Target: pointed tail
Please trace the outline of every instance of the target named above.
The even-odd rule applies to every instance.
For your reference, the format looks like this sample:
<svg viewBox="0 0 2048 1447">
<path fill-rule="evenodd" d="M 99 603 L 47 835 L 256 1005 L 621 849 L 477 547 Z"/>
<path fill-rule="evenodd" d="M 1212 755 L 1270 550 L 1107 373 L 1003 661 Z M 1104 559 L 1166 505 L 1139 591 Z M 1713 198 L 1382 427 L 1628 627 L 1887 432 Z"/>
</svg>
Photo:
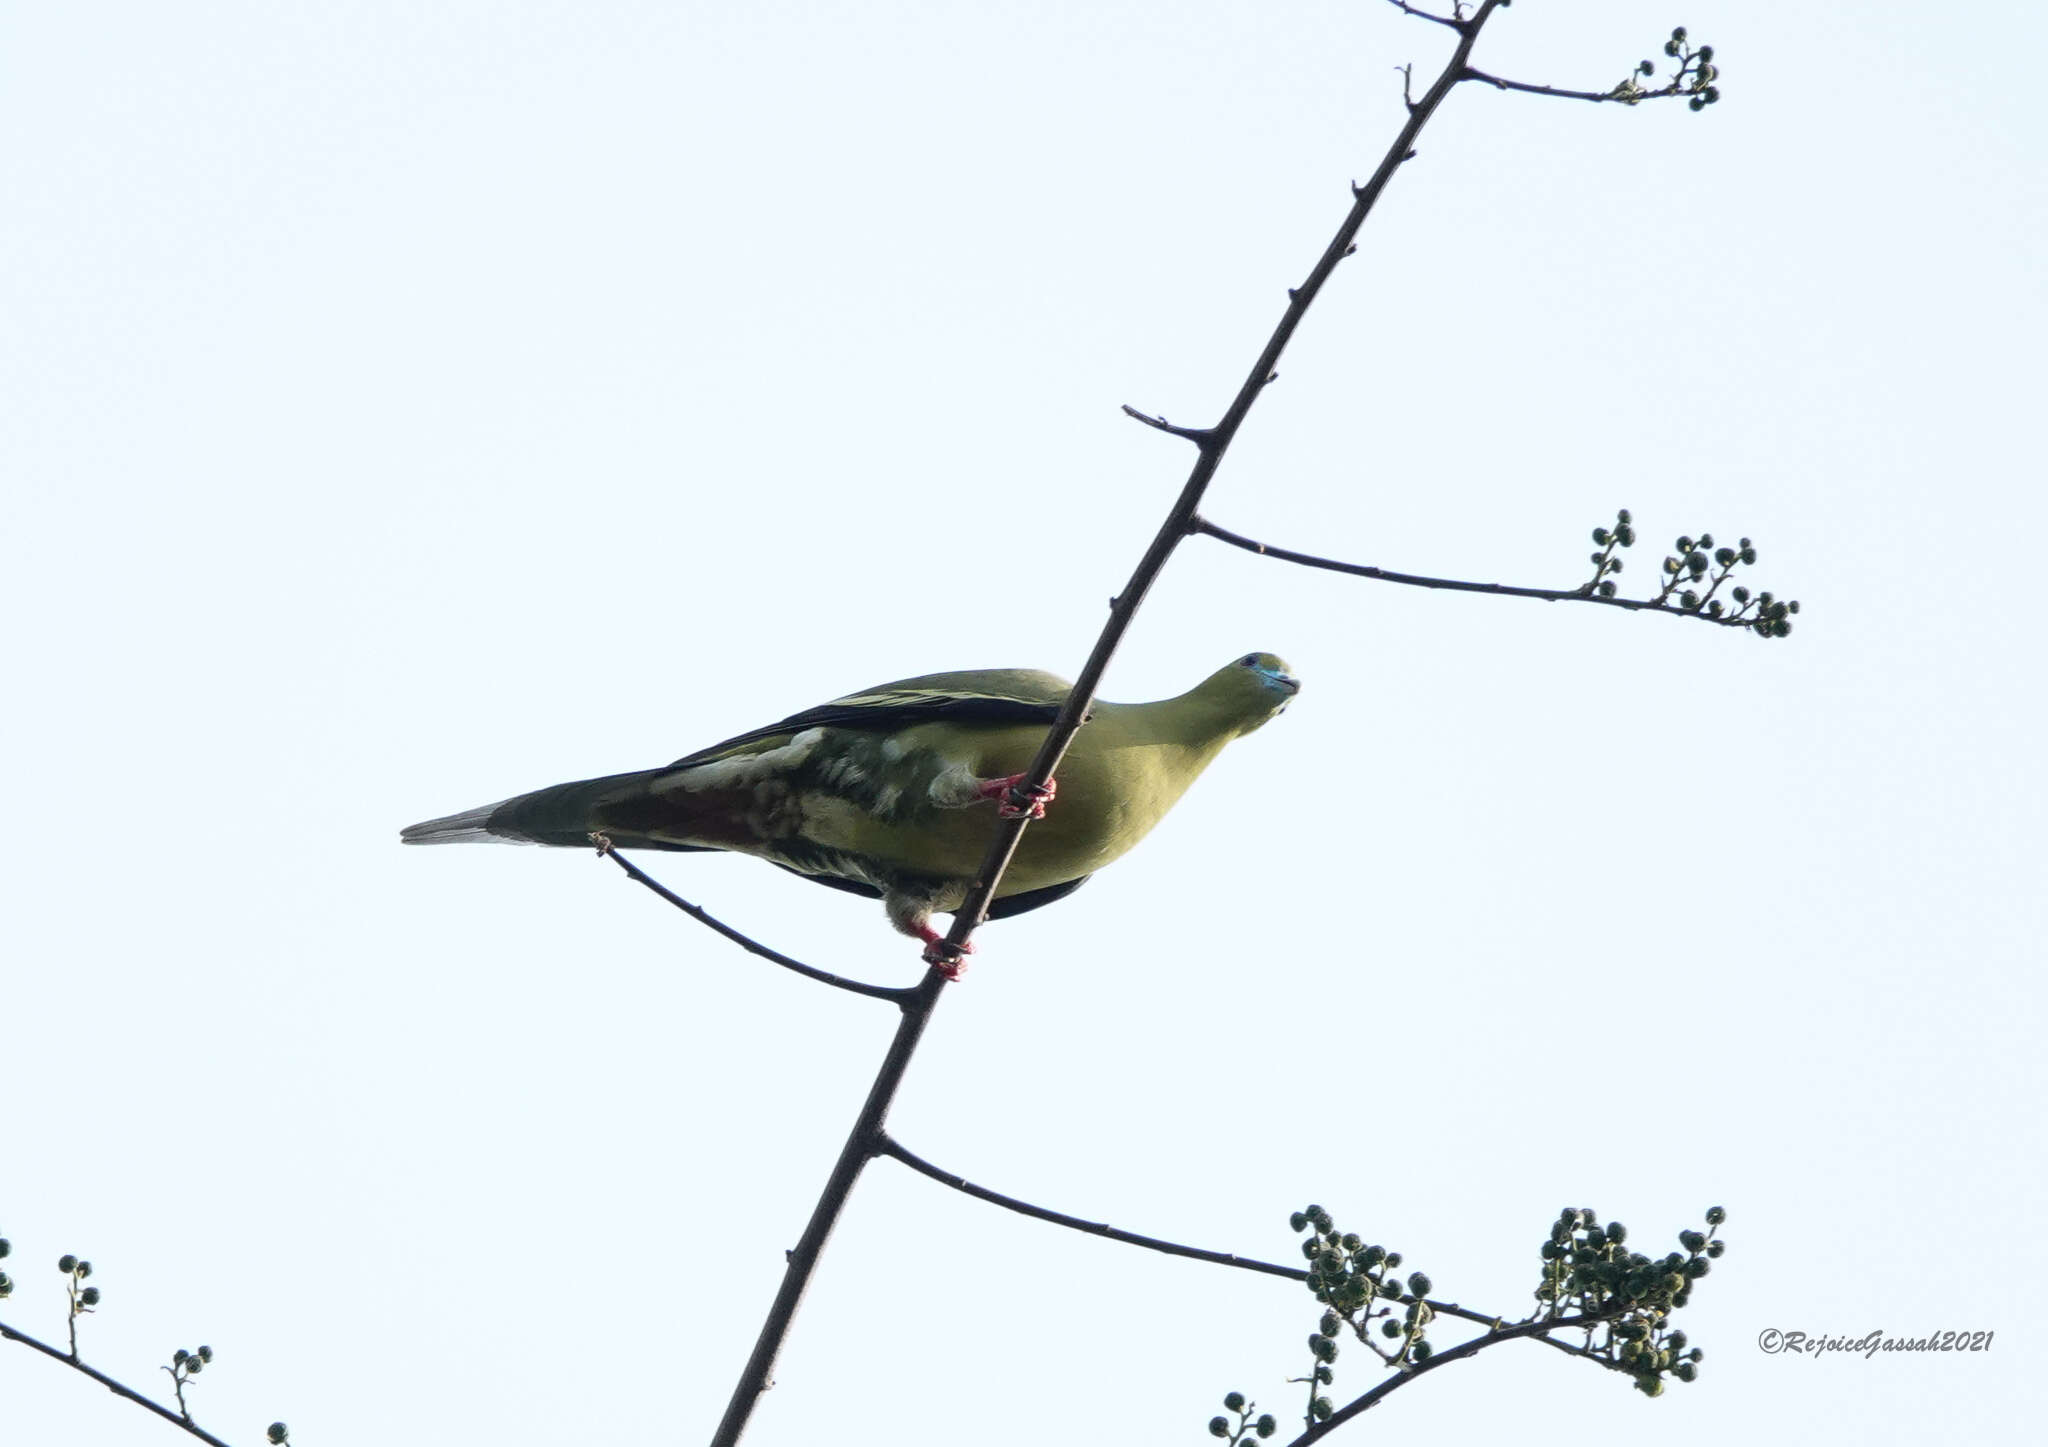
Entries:
<svg viewBox="0 0 2048 1447">
<path fill-rule="evenodd" d="M 436 844 L 466 842 L 501 842 L 576 847 L 588 846 L 591 832 L 604 828 L 599 815 L 605 806 L 634 796 L 652 779 L 671 772 L 667 768 L 597 778 L 556 785 L 491 804 L 407 826 L 400 833 L 405 844 Z"/>
</svg>

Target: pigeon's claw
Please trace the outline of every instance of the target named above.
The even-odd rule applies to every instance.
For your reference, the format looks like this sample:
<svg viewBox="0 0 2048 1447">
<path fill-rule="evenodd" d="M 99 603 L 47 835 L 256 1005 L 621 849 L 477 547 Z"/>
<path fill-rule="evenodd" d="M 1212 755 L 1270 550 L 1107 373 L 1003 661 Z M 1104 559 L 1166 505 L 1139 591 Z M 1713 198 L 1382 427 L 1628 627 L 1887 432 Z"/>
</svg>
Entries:
<svg viewBox="0 0 2048 1447">
<path fill-rule="evenodd" d="M 1046 817 L 1046 805 L 1056 796 L 1057 784 L 1055 779 L 1048 779 L 1042 787 L 1026 785 L 1026 775 L 1018 774 L 982 781 L 977 788 L 977 797 L 999 799 L 998 814 L 1002 819 L 1019 818 L 1042 819 Z"/>
<path fill-rule="evenodd" d="M 920 928 L 917 934 L 926 942 L 922 957 L 924 962 L 936 968 L 950 981 L 957 981 L 966 970 L 966 956 L 974 952 L 972 941 L 955 946 L 940 933 L 927 925 Z"/>
</svg>

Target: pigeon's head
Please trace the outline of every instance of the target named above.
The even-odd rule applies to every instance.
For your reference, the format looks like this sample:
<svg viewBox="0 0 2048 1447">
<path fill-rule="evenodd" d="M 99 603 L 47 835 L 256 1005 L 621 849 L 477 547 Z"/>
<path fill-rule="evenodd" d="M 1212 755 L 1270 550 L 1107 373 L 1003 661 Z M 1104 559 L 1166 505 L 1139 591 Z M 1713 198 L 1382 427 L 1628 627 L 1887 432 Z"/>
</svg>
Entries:
<svg viewBox="0 0 2048 1447">
<path fill-rule="evenodd" d="M 1271 653 L 1253 652 L 1238 658 L 1205 681 L 1199 690 L 1212 696 L 1240 720 L 1239 734 L 1249 733 L 1283 711 L 1299 691 L 1302 684 L 1283 660 Z"/>
</svg>

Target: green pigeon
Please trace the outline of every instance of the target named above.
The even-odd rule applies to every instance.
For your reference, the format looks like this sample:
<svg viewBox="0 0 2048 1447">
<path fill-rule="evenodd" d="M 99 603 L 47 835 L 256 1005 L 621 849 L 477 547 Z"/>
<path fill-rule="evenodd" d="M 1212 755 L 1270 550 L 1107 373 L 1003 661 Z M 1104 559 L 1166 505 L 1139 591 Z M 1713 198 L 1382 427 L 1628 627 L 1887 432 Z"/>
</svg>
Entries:
<svg viewBox="0 0 2048 1447">
<path fill-rule="evenodd" d="M 851 694 L 692 753 L 664 767 L 561 784 L 403 829 L 406 844 L 494 841 L 587 847 L 599 835 L 620 849 L 745 852 L 824 885 L 882 900 L 895 928 L 926 943 L 925 959 L 957 973 L 930 917 L 960 908 L 990 841 L 994 815 L 1034 817 L 988 911 L 993 919 L 1021 913 L 1062 898 L 1143 839 L 1226 744 L 1282 712 L 1301 686 L 1283 661 L 1269 653 L 1249 653 L 1175 698 L 1137 704 L 1097 701 L 1059 768 L 1057 805 L 1047 810 L 1054 786 L 1028 797 L 1018 786 L 1072 685 L 1037 670 L 981 670 L 925 675 Z"/>
</svg>

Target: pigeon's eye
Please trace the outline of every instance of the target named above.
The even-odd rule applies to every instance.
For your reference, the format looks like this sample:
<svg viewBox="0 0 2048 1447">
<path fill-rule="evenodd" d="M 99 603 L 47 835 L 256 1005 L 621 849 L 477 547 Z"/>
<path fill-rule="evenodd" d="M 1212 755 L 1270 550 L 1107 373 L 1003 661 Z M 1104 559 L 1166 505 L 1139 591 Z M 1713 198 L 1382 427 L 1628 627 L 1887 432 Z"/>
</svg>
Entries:
<svg viewBox="0 0 2048 1447">
<path fill-rule="evenodd" d="M 1239 661 L 1239 666 L 1250 667 L 1256 667 L 1258 662 L 1258 656 L 1256 653 L 1247 655 Z"/>
</svg>

